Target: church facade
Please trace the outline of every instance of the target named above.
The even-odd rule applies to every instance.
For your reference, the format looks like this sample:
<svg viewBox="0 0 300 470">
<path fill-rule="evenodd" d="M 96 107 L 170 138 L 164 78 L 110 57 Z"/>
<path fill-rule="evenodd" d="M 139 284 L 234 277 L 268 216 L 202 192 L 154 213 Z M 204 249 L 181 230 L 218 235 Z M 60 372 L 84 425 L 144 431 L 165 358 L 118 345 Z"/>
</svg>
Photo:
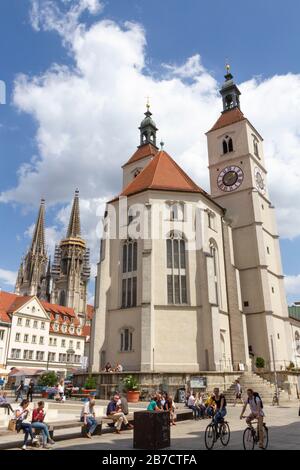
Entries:
<svg viewBox="0 0 300 470">
<path fill-rule="evenodd" d="M 103 236 L 96 280 L 95 313 L 92 328 L 90 359 L 90 371 L 97 372 L 102 370 L 106 362 L 121 363 L 126 370 L 157 372 L 240 370 L 251 367 L 251 358 L 264 357 L 267 367 L 284 367 L 292 358 L 290 323 L 286 302 L 274 208 L 269 199 L 263 150 L 263 139 L 240 110 L 240 93 L 228 69 L 220 94 L 223 100 L 223 111 L 215 124 L 207 133 L 211 194 L 206 193 L 184 172 L 164 149 L 157 146 L 157 130 L 149 106 L 140 127 L 140 143 L 135 153 L 123 166 L 123 187 L 119 197 L 107 203 Z"/>
</svg>

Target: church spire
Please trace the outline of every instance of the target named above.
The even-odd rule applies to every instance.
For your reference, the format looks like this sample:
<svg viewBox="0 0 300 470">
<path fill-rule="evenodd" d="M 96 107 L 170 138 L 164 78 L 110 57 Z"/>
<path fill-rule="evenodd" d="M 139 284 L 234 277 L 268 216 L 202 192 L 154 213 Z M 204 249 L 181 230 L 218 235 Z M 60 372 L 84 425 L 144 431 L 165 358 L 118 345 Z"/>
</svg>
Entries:
<svg viewBox="0 0 300 470">
<path fill-rule="evenodd" d="M 226 63 L 226 71 L 225 80 L 220 91 L 223 101 L 223 112 L 229 111 L 234 108 L 240 108 L 240 102 L 239 97 L 241 94 L 236 84 L 234 83 L 233 76 L 230 71 L 230 65 Z"/>
<path fill-rule="evenodd" d="M 67 234 L 67 238 L 76 238 L 81 236 L 80 216 L 79 199 L 79 191 L 80 190 L 76 189 L 70 219 Z"/>
<path fill-rule="evenodd" d="M 155 123 L 152 118 L 152 114 L 150 110 L 150 108 L 149 99 L 146 106 L 147 110 L 145 113 L 145 117 L 141 123 L 140 128 L 139 126 L 140 134 L 140 146 L 142 146 L 146 144 L 151 144 L 155 146 L 156 148 L 156 134 L 158 130 Z"/>
<path fill-rule="evenodd" d="M 40 205 L 39 213 L 38 216 L 34 232 L 30 251 L 33 254 L 39 255 L 46 256 L 45 241 L 45 201 L 46 200 L 42 199 Z"/>
</svg>

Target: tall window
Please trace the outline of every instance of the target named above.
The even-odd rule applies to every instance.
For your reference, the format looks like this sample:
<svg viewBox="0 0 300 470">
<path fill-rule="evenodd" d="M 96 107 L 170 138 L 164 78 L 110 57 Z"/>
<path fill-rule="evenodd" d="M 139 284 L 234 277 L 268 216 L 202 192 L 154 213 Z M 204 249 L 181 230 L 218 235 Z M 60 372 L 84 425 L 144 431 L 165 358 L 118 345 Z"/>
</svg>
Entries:
<svg viewBox="0 0 300 470">
<path fill-rule="evenodd" d="M 120 351 L 125 352 L 127 352 L 132 351 L 133 347 L 133 330 L 129 328 L 125 328 L 121 330 L 120 335 Z"/>
<path fill-rule="evenodd" d="M 216 304 L 219 305 L 219 296 L 220 298 L 219 291 L 219 267 L 218 254 L 218 250 L 216 245 L 214 241 L 210 241 L 210 252 L 213 259 L 213 270 L 214 278 L 215 290 L 215 294 Z"/>
<path fill-rule="evenodd" d="M 137 302 L 137 241 L 132 240 L 128 240 L 123 244 L 122 281 L 122 308 L 132 307 L 136 306 Z"/>
<path fill-rule="evenodd" d="M 298 331 L 296 331 L 295 334 L 295 339 L 296 349 L 298 356 L 300 353 L 300 336 Z"/>
<path fill-rule="evenodd" d="M 227 136 L 226 135 L 222 142 L 223 150 L 223 154 L 227 154 L 228 152 L 232 152 L 233 150 L 233 142 L 231 137 Z"/>
<path fill-rule="evenodd" d="M 171 204 L 170 205 L 170 220 L 173 221 L 183 221 L 184 219 L 184 206 L 182 203 L 176 202 Z"/>
<path fill-rule="evenodd" d="M 187 294 L 186 271 L 186 263 L 185 242 L 180 233 L 175 232 L 171 232 L 169 239 L 166 240 L 167 248 L 167 282 L 168 304 L 183 304 L 187 303 Z"/>
<path fill-rule="evenodd" d="M 253 140 L 254 153 L 258 158 L 259 156 L 259 154 L 258 141 L 256 137 L 254 137 Z"/>
</svg>

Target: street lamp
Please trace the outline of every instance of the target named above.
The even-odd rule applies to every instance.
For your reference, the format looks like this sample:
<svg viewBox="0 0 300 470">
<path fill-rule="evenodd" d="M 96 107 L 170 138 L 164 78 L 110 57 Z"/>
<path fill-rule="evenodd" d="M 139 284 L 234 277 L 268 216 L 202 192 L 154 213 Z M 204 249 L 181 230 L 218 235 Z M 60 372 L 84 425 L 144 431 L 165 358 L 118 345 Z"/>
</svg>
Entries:
<svg viewBox="0 0 300 470">
<path fill-rule="evenodd" d="M 279 395 L 278 384 L 276 368 L 275 359 L 274 348 L 273 339 L 273 335 L 270 336 L 271 342 L 272 356 L 274 371 L 275 390 L 275 391 L 277 399 L 277 403 L 279 406 Z"/>
</svg>

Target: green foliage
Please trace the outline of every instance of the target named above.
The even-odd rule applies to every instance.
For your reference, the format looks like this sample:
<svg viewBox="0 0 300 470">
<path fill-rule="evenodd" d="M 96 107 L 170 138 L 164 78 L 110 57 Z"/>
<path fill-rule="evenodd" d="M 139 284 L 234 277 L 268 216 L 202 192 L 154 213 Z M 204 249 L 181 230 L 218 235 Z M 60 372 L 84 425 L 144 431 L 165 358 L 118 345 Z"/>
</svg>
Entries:
<svg viewBox="0 0 300 470">
<path fill-rule="evenodd" d="M 124 386 L 124 390 L 127 391 L 135 391 L 139 390 L 140 385 L 139 384 L 137 378 L 131 375 L 127 375 L 122 381 Z"/>
<path fill-rule="evenodd" d="M 260 357 L 258 357 L 256 358 L 256 362 L 255 364 L 258 369 L 261 369 L 265 367 L 265 362 L 264 358 Z"/>
<path fill-rule="evenodd" d="M 51 371 L 47 372 L 42 375 L 41 376 L 38 381 L 38 385 L 42 386 L 46 386 L 51 387 L 57 384 L 58 380 L 58 378 L 55 372 L 54 371 Z"/>
<path fill-rule="evenodd" d="M 94 389 L 96 389 L 97 385 L 97 381 L 95 377 L 89 376 L 86 381 L 84 385 L 84 388 L 89 390 Z"/>
</svg>

